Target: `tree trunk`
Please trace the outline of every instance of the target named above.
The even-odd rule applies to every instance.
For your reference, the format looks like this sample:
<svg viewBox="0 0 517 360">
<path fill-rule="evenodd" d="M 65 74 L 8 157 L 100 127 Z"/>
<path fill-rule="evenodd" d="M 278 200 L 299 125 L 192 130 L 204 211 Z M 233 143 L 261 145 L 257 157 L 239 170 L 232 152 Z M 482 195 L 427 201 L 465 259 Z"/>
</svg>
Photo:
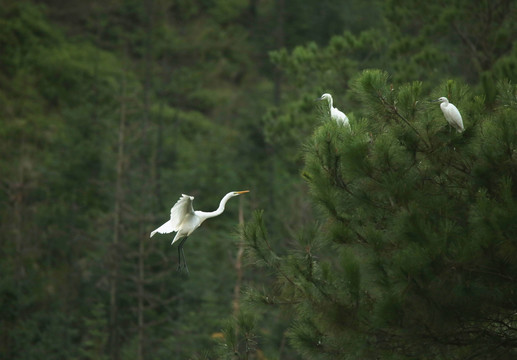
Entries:
<svg viewBox="0 0 517 360">
<path fill-rule="evenodd" d="M 284 0 L 276 0 L 276 11 L 277 15 L 276 22 L 275 41 L 275 45 L 276 49 L 280 49 L 284 47 L 285 43 L 284 25 Z M 282 94 L 281 93 L 281 71 L 275 66 L 274 77 L 274 103 L 277 107 L 280 103 Z"/>
<path fill-rule="evenodd" d="M 138 278 L 138 285 L 137 289 L 138 295 L 138 354 L 138 360 L 143 360 L 144 336 L 144 302 L 143 304 L 144 296 L 144 258 L 145 254 L 144 251 L 144 235 L 142 231 L 140 231 L 141 234 L 139 242 L 138 270 L 139 271 Z"/>
<path fill-rule="evenodd" d="M 244 238 L 239 241 L 235 265 L 237 276 L 236 283 L 234 289 L 233 311 L 234 315 L 238 315 L 240 308 L 240 292 L 242 281 L 243 274 L 242 267 L 242 258 L 244 250 Z M 243 207 L 243 197 L 239 197 L 239 226 L 242 228 L 244 224 Z"/>
<path fill-rule="evenodd" d="M 125 151 L 124 147 L 127 109 L 126 104 L 126 95 L 127 89 L 125 73 L 123 73 L 121 84 L 121 93 L 120 114 L 118 134 L 118 148 L 116 168 L 115 202 L 114 209 L 113 239 L 111 252 L 110 297 L 110 354 L 112 359 L 119 360 L 119 347 L 117 323 L 118 314 L 117 293 L 119 262 L 118 249 L 120 237 L 121 223 L 121 211 L 123 200 L 123 190 L 122 185 L 124 174 L 124 163 Z"/>
</svg>

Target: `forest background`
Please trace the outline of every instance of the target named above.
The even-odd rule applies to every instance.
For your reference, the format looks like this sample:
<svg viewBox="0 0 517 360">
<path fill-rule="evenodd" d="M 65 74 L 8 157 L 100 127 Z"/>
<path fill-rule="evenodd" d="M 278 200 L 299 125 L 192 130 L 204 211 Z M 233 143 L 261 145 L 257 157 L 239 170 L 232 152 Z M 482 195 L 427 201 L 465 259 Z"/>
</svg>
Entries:
<svg viewBox="0 0 517 360">
<path fill-rule="evenodd" d="M 423 142 L 452 136 L 437 104 L 417 107 L 439 96 L 448 96 L 464 115 L 470 149 L 469 174 L 484 154 L 495 154 L 497 145 L 487 150 L 483 144 L 504 143 L 506 158 L 485 155 L 491 174 L 500 174 L 498 181 L 456 182 L 474 194 L 484 193 L 506 206 L 497 213 L 507 215 L 498 231 L 486 228 L 483 236 L 496 238 L 499 251 L 481 245 L 469 249 L 469 265 L 481 250 L 498 260 L 497 276 L 502 282 L 489 289 L 498 299 L 515 297 L 515 273 L 517 258 L 515 230 L 517 169 L 514 153 L 516 144 L 515 85 L 517 78 L 517 5 L 515 1 L 307 0 L 178 0 L 30 1 L 2 0 L 0 10 L 0 357 L 4 359 L 163 359 L 248 358 L 265 359 L 334 358 L 432 358 L 512 358 L 517 347 L 516 300 L 482 312 L 498 316 L 477 319 L 458 315 L 461 331 L 441 337 L 435 332 L 421 334 L 390 320 L 375 322 L 375 333 L 344 321 L 338 324 L 322 318 L 349 319 L 362 302 L 373 305 L 378 290 L 359 289 L 356 264 L 365 252 L 341 253 L 338 247 L 350 243 L 351 235 L 332 225 L 355 211 L 331 203 L 345 195 L 330 190 L 339 182 L 322 181 L 333 169 L 319 153 L 322 144 L 333 142 L 329 134 L 344 131 L 329 124 L 325 106 L 313 100 L 328 91 L 334 96 L 335 105 L 349 115 L 352 129 L 363 129 L 374 144 L 378 131 L 363 119 L 407 119 L 399 87 L 409 84 L 412 111 L 444 129 Z M 149 233 L 167 220 L 170 208 L 182 193 L 195 196 L 195 209 L 213 210 L 228 191 L 250 189 L 250 193 L 230 201 L 224 214 L 205 223 L 185 245 L 191 276 L 176 273 L 176 248 L 170 247 L 171 236 L 159 235 L 149 241 Z M 397 298 L 409 294 L 408 290 L 393 292 L 380 310 L 361 313 L 361 318 L 396 319 L 403 311 Z M 487 131 L 477 114 L 501 120 L 501 133 Z M 349 292 L 338 286 L 330 288 L 329 272 L 341 273 Z M 315 297 L 314 289 L 334 305 L 349 297 L 356 307 L 333 307 Z M 387 198 L 393 207 L 401 195 L 395 185 Z M 298 258 L 318 270 L 318 276 L 303 271 Z M 447 143 L 447 149 L 463 149 L 464 142 Z M 387 216 L 364 216 L 379 225 Z M 479 194 L 461 200 L 479 205 Z M 470 270 L 469 285 L 480 280 Z M 436 197 L 436 208 L 449 200 Z M 486 133 L 502 135 L 479 140 Z M 455 231 L 454 221 L 443 226 Z M 386 71 L 362 73 L 366 68 Z M 406 336 L 410 331 L 422 342 Z M 328 174 L 318 173 L 318 163 Z M 461 175 L 450 172 L 449 180 Z"/>
</svg>

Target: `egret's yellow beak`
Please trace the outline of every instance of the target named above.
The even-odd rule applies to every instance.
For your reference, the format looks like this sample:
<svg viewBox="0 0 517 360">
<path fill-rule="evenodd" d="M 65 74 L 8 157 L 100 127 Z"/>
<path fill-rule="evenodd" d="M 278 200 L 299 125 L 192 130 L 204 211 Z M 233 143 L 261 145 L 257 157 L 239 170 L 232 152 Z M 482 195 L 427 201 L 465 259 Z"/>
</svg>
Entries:
<svg viewBox="0 0 517 360">
<path fill-rule="evenodd" d="M 240 195 L 241 194 L 250 192 L 250 190 L 247 190 L 243 191 L 238 191 L 235 193 Z"/>
</svg>

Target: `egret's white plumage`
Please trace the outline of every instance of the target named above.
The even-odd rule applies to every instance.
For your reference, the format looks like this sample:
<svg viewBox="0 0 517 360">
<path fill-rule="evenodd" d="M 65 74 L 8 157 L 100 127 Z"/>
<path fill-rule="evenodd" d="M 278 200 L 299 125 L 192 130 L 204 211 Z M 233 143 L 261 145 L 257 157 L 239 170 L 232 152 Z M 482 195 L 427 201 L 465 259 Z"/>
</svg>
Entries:
<svg viewBox="0 0 517 360">
<path fill-rule="evenodd" d="M 456 106 L 449 102 L 446 97 L 441 97 L 436 101 L 440 102 L 440 107 L 448 123 L 458 131 L 456 132 L 464 132 L 464 127 L 461 114 L 460 113 Z"/>
<path fill-rule="evenodd" d="M 192 217 L 194 214 L 192 203 L 195 197 L 183 194 L 176 203 L 171 209 L 170 214 L 170 220 L 165 223 L 161 226 L 155 230 L 151 232 L 150 237 L 151 237 L 156 233 L 164 234 L 174 232 L 178 232 L 171 245 L 176 241 L 178 236 L 180 233 L 181 226 L 184 220 L 188 217 Z"/>
<path fill-rule="evenodd" d="M 168 221 L 150 233 L 151 238 L 155 233 L 166 234 L 173 232 L 177 232 L 171 243 L 171 245 L 181 239 L 183 239 L 178 246 L 178 252 L 179 262 L 178 269 L 181 269 L 181 258 L 183 255 L 184 267 L 188 273 L 188 270 L 183 252 L 183 246 L 188 237 L 196 229 L 207 219 L 217 216 L 223 213 L 225 208 L 226 203 L 230 198 L 249 192 L 249 190 L 244 191 L 235 191 L 227 193 L 221 200 L 219 206 L 215 211 L 211 212 L 195 211 L 192 204 L 195 197 L 183 194 L 172 208 L 170 213 L 171 215 Z"/>
<path fill-rule="evenodd" d="M 333 99 L 331 95 L 327 93 L 325 93 L 318 99 L 321 100 L 328 100 L 330 109 L 331 118 L 333 119 L 339 124 L 346 126 L 350 128 L 349 120 L 347 116 L 341 111 L 334 107 L 333 106 Z"/>
</svg>

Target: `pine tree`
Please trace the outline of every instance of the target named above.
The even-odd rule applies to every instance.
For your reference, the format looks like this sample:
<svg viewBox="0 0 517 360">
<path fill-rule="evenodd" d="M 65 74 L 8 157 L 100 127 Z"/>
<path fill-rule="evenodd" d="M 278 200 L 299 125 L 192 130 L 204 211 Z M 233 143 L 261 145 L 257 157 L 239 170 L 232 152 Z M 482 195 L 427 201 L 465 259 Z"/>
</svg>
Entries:
<svg viewBox="0 0 517 360">
<path fill-rule="evenodd" d="M 268 235 L 260 213 L 245 229 L 249 255 L 276 274 L 277 290 L 255 295 L 264 301 L 288 306 L 295 314 L 290 331 L 291 344 L 307 358 L 350 359 L 494 359 L 510 359 L 516 356 L 517 337 L 516 324 L 517 225 L 517 125 L 516 88 L 508 83 L 499 85 L 500 106 L 492 111 L 485 110 L 482 96 L 473 96 L 467 85 L 448 80 L 429 94 L 422 94 L 423 85 L 418 82 L 401 85 L 391 84 L 388 73 L 368 69 L 353 81 L 352 91 L 362 105 L 351 119 L 352 131 L 330 120 L 326 112 L 321 111 L 321 120 L 306 148 L 304 176 L 310 186 L 312 199 L 321 212 L 321 223 L 302 232 L 296 245 L 286 254 L 275 253 L 275 238 Z M 446 96 L 461 110 L 466 130 L 462 133 L 451 131 L 437 104 L 424 99 Z"/>
</svg>

